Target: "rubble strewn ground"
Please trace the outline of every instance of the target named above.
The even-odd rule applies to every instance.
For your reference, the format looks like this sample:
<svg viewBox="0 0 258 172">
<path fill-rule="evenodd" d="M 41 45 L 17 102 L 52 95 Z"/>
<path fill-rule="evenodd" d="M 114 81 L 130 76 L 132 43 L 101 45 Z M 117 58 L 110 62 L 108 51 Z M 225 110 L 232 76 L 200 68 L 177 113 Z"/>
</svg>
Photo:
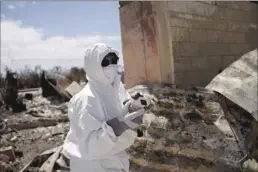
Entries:
<svg viewBox="0 0 258 172">
<path fill-rule="evenodd" d="M 1 119 L 8 119 L 8 127 L 5 132 L 6 134 L 1 135 L 0 145 L 1 149 L 3 147 L 12 146 L 16 157 L 16 161 L 7 163 L 3 163 L 1 164 L 7 167 L 6 171 L 17 171 L 27 164 L 30 161 L 38 154 L 43 152 L 48 149 L 53 148 L 62 144 L 66 134 L 69 129 L 66 107 L 66 103 L 58 104 L 58 100 L 53 99 L 51 101 L 41 96 L 41 91 L 39 90 L 30 93 L 33 94 L 33 100 L 29 100 L 23 99 L 23 100 L 27 107 L 27 111 L 19 113 L 14 114 L 13 112 L 1 109 Z M 19 95 L 20 97 L 24 96 L 25 92 Z M 57 122 L 62 121 L 64 122 Z"/>
<path fill-rule="evenodd" d="M 139 172 L 146 171 L 169 171 L 173 170 L 192 171 L 210 171 L 214 169 L 221 172 L 226 171 L 231 172 L 240 171 L 241 167 L 241 160 L 245 158 L 246 153 L 244 145 L 238 144 L 234 133 L 240 130 L 242 135 L 238 134 L 239 137 L 246 137 L 251 131 L 251 126 L 246 123 L 251 123 L 252 119 L 248 116 L 243 119 L 245 123 L 236 123 L 235 118 L 226 113 L 214 93 L 207 91 L 208 92 L 193 89 L 183 90 L 163 86 L 159 88 L 134 87 L 133 91 L 138 91 L 147 93 L 156 100 L 155 104 L 148 113 L 144 116 L 144 125 L 139 128 L 143 135 L 135 143 L 128 151 L 131 157 L 132 166 L 131 171 Z M 12 146 L 15 154 L 16 160 L 7 164 L 3 163 L 9 171 L 18 171 L 31 161 L 34 157 L 47 150 L 61 145 L 69 128 L 69 124 L 65 121 L 66 111 L 66 103 L 59 104 L 52 97 L 52 101 L 42 97 L 39 92 L 34 92 L 33 100 L 23 100 L 27 107 L 27 111 L 17 114 L 8 114 L 6 111 L 4 117 L 8 119 L 8 123 L 11 128 L 7 134 L 2 135 L 1 143 L 1 147 L 5 147 Z M 41 121 L 54 121 L 62 119 L 65 122 L 45 123 Z M 236 128 L 232 131 L 228 123 L 233 123 Z M 43 162 L 37 168 L 33 167 L 34 171 L 38 170 Z"/>
<path fill-rule="evenodd" d="M 239 123 L 235 120 L 235 117 L 228 113 L 227 109 L 224 108 L 221 101 L 215 93 L 204 93 L 192 89 L 188 90 L 173 89 L 169 87 L 166 88 L 155 88 L 155 89 L 141 88 L 137 89 L 147 93 L 147 89 L 158 100 L 150 112 L 146 115 L 144 120 L 146 125 L 141 128 L 143 135 L 133 146 L 129 151 L 136 169 L 138 169 L 133 171 L 142 171 L 146 170 L 155 171 L 204 171 L 213 171 L 230 172 L 241 171 L 241 163 L 246 157 L 246 149 L 244 145 L 244 140 L 251 131 L 251 123 L 253 119 L 251 115 L 244 116 Z M 241 137 L 241 142 L 239 143 L 237 137 Z"/>
<path fill-rule="evenodd" d="M 184 89 L 176 88 L 176 85 L 166 84 L 141 85 L 128 90 L 129 93 L 140 92 L 147 95 L 152 98 L 154 103 L 144 116 L 143 125 L 136 129 L 138 137 L 135 143 L 127 150 L 130 156 L 131 166 L 130 172 L 142 172 L 146 171 L 155 172 L 238 172 L 242 171 L 249 172 L 258 172 L 258 133 L 257 110 L 254 104 L 257 103 L 257 97 L 253 94 L 257 93 L 257 89 L 251 79 L 246 77 L 249 84 L 245 84 L 244 90 L 240 80 L 238 85 L 231 84 L 235 86 L 238 94 L 232 93 L 232 89 L 219 90 L 216 92 L 198 87 L 191 87 Z M 42 89 L 33 89 L 25 91 L 20 91 L 18 97 L 22 100 L 22 104 L 26 105 L 26 110 L 19 113 L 14 113 L 10 110 L 0 109 L 0 149 L 0 172 L 5 171 L 13 172 L 21 170 L 20 172 L 34 172 L 42 170 L 46 172 L 50 172 L 63 169 L 69 169 L 67 161 L 69 161 L 61 146 L 69 129 L 67 113 L 67 99 L 78 92 L 82 87 L 76 83 L 70 84 L 69 87 L 58 89 L 58 85 L 51 85 L 46 82 L 47 87 L 43 86 L 43 90 L 52 89 L 52 95 L 47 97 L 42 97 Z M 257 63 L 251 63 L 241 62 L 241 60 L 249 61 L 257 59 L 257 50 L 246 55 L 236 63 L 216 77 L 213 83 L 214 88 L 219 86 L 215 83 L 225 84 L 227 82 L 221 82 L 221 78 L 236 78 L 233 71 L 246 65 L 257 66 Z M 251 103 L 245 101 L 244 105 L 253 105 L 251 106 L 242 106 L 241 93 L 245 92 L 246 98 L 251 96 L 253 99 L 248 99 Z M 222 93 L 226 90 L 228 95 L 233 95 L 235 99 L 226 98 Z M 250 70 L 251 76 L 257 76 L 257 70 Z"/>
<path fill-rule="evenodd" d="M 55 130 L 61 129 L 59 128 L 62 127 L 62 129 L 68 129 L 68 125 L 66 124 L 62 124 L 58 126 L 60 127 L 42 127 L 35 129 L 31 129 L 23 130 L 19 131 L 19 136 L 15 133 L 6 134 L 2 139 L 1 144 L 1 146 L 6 147 L 4 146 L 12 145 L 14 149 L 16 157 L 16 158 L 15 162 L 11 163 L 8 165 L 6 170 L 12 171 L 14 172 L 23 167 L 37 155 L 45 151 L 46 150 L 53 148 L 62 144 L 64 139 L 65 133 L 63 130 L 62 133 L 56 133 L 55 135 Z M 53 134 L 51 133 L 54 132 Z"/>
</svg>

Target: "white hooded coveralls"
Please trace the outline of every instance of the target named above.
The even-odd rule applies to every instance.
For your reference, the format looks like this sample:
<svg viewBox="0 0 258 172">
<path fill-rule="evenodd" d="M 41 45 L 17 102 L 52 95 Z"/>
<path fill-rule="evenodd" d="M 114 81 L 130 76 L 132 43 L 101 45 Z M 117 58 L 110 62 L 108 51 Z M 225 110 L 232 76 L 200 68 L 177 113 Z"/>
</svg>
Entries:
<svg viewBox="0 0 258 172">
<path fill-rule="evenodd" d="M 129 172 L 129 158 L 125 151 L 125 149 L 129 147 L 133 144 L 137 134 L 131 130 L 127 130 L 121 135 L 117 137 L 111 127 L 107 125 L 106 121 L 121 115 L 121 111 L 123 106 L 123 102 L 130 97 L 121 83 L 121 75 L 117 76 L 113 85 L 110 84 L 104 74 L 101 64 L 102 60 L 108 53 L 113 52 L 118 56 L 118 52 L 105 44 L 100 43 L 91 46 L 87 48 L 85 56 L 85 70 L 87 74 L 88 84 L 77 94 L 71 99 L 68 105 L 68 114 L 70 122 L 70 129 L 64 143 L 63 148 L 70 156 L 70 172 Z"/>
</svg>

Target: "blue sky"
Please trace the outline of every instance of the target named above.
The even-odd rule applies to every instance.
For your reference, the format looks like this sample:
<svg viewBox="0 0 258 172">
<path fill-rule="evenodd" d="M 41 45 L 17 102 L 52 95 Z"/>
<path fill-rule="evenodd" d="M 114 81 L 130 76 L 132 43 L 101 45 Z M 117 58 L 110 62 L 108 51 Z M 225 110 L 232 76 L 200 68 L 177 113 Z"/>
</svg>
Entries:
<svg viewBox="0 0 258 172">
<path fill-rule="evenodd" d="M 108 44 L 119 50 L 121 54 L 121 39 L 119 17 L 119 6 L 118 1 L 113 1 L 105 2 L 101 1 L 97 2 L 84 2 L 80 1 L 76 2 L 66 1 L 61 2 L 23 1 L 5 1 L 1 3 L 1 47 L 2 69 L 3 72 L 3 65 L 11 66 L 14 69 L 20 69 L 26 64 L 30 64 L 31 67 L 39 64 L 44 68 L 50 68 L 56 65 L 60 65 L 66 68 L 73 66 L 81 66 L 82 68 L 84 51 L 87 45 L 98 42 L 103 42 Z"/>
</svg>

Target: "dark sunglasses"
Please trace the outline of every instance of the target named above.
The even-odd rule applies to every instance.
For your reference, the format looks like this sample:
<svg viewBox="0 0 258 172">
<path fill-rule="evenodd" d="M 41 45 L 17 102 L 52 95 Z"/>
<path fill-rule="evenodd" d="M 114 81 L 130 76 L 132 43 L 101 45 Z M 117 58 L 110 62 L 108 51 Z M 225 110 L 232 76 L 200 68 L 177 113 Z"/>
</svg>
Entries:
<svg viewBox="0 0 258 172">
<path fill-rule="evenodd" d="M 117 55 L 114 53 L 110 53 L 106 55 L 102 61 L 101 65 L 102 67 L 106 67 L 111 64 L 117 64 L 119 59 Z"/>
</svg>

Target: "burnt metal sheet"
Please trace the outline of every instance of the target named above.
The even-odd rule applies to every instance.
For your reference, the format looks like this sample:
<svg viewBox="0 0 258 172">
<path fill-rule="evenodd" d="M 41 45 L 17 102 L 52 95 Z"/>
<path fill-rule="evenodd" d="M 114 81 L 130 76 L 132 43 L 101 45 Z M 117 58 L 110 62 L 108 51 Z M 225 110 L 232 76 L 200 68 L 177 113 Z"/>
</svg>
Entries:
<svg viewBox="0 0 258 172">
<path fill-rule="evenodd" d="M 218 92 L 248 112 L 258 121 L 258 107 L 257 96 L 258 92 L 257 87 L 258 78 L 257 74 L 258 72 L 258 68 L 257 61 L 258 63 L 257 52 L 258 49 L 253 50 L 245 54 L 238 60 L 233 63 L 229 66 L 222 72 L 215 77 L 205 88 L 213 90 Z"/>
<path fill-rule="evenodd" d="M 61 76 L 47 75 L 45 71 L 44 70 L 41 76 L 41 81 L 42 93 L 43 97 L 55 96 L 59 96 L 63 97 L 66 101 L 69 101 L 71 97 L 65 90 L 65 88 L 64 87 L 68 84 L 61 84 L 61 81 L 59 80 L 64 79 L 62 80 L 66 79 L 65 77 Z"/>
</svg>

